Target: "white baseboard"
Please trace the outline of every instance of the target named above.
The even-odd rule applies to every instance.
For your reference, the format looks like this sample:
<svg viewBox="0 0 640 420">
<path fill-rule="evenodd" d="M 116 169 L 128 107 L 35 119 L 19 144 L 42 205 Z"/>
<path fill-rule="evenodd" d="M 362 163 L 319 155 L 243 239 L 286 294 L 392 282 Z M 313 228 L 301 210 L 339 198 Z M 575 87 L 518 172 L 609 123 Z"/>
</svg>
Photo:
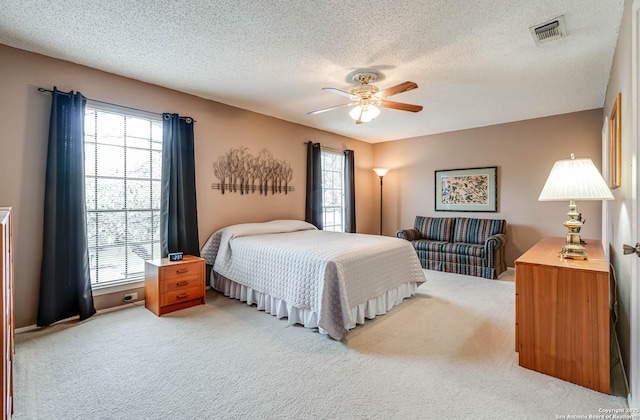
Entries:
<svg viewBox="0 0 640 420">
<path fill-rule="evenodd" d="M 21 333 L 28 332 L 40 328 L 35 325 L 31 325 L 29 326 L 18 328 L 14 330 L 15 334 L 19 334 Z"/>
<path fill-rule="evenodd" d="M 138 300 L 130 303 L 126 303 L 114 307 L 98 310 L 96 314 L 107 313 L 112 311 L 121 309 L 132 306 L 132 305 L 139 306 L 138 304 L 144 305 L 144 299 L 142 300 Z M 28 326 L 17 328 L 13 331 L 17 334 L 31 331 L 42 328 L 35 325 Z M 77 317 L 72 317 L 59 321 L 51 325 L 55 325 L 61 322 L 66 322 L 74 320 L 77 320 Z M 204 290 L 211 290 L 211 285 L 206 285 Z"/>
<path fill-rule="evenodd" d="M 107 313 L 118 310 L 128 308 L 132 306 L 144 306 L 145 300 L 138 300 L 130 303 L 126 303 L 117 306 L 103 309 L 97 311 L 96 315 Z M 14 330 L 15 334 L 18 334 L 35 330 L 43 328 L 36 325 L 24 326 L 26 327 L 17 328 Z M 78 317 L 74 316 L 66 319 L 61 320 L 51 325 L 51 326 L 56 325 L 60 323 L 72 321 L 78 321 Z"/>
<path fill-rule="evenodd" d="M 511 267 L 507 267 L 506 271 L 502 272 L 498 277 L 498 280 L 510 281 L 514 281 L 515 279 L 515 268 Z"/>
</svg>

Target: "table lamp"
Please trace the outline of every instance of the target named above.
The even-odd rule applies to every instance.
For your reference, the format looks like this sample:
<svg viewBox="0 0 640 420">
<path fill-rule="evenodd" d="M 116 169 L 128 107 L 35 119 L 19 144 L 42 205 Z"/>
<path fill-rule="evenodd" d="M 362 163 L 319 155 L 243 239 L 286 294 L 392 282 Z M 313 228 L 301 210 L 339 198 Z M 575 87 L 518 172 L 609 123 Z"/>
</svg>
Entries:
<svg viewBox="0 0 640 420">
<path fill-rule="evenodd" d="M 591 160 L 587 158 L 576 159 L 572 153 L 570 159 L 556 161 L 539 197 L 538 201 L 569 201 L 569 211 L 567 215 L 571 218 L 563 223 L 567 228 L 566 243 L 560 253 L 563 258 L 587 260 L 587 255 L 584 251 L 580 238 L 580 228 L 582 227 L 581 214 L 576 211 L 576 200 L 610 200 L 614 199 L 608 186 L 600 173 Z"/>
</svg>

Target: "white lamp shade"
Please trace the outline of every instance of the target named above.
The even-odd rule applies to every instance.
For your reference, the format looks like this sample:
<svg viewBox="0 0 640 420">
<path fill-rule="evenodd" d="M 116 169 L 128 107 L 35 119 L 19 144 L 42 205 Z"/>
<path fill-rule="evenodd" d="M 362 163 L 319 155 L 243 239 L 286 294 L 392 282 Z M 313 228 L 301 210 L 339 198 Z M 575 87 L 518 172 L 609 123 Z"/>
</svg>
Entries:
<svg viewBox="0 0 640 420">
<path fill-rule="evenodd" d="M 380 115 L 380 110 L 376 106 L 372 105 L 368 105 L 366 110 L 363 111 L 363 108 L 359 105 L 352 109 L 349 113 L 350 117 L 355 120 L 361 119 L 362 122 L 368 122 Z"/>
<path fill-rule="evenodd" d="M 383 177 L 384 177 L 389 170 L 388 168 L 373 168 L 373 172 L 374 170 L 378 176 Z"/>
<path fill-rule="evenodd" d="M 580 158 L 578 159 L 569 159 L 556 161 L 543 188 L 538 200 L 543 201 L 589 200 L 612 200 L 614 198 L 610 190 L 602 176 L 591 160 L 587 158 Z"/>
<path fill-rule="evenodd" d="M 362 110 L 363 109 L 359 106 L 355 106 L 349 113 L 350 117 L 355 120 L 357 120 L 359 117 Z"/>
<path fill-rule="evenodd" d="M 373 119 L 379 116 L 380 112 L 379 108 L 373 105 L 369 105 L 367 111 L 368 117 L 371 119 Z"/>
</svg>

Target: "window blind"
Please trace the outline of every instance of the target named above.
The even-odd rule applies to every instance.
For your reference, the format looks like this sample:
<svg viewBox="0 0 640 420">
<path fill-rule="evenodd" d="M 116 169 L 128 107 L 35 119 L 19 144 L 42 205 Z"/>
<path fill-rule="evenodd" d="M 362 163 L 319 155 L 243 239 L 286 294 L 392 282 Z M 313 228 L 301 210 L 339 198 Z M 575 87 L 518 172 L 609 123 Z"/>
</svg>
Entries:
<svg viewBox="0 0 640 420">
<path fill-rule="evenodd" d="M 144 261 L 160 257 L 159 223 L 160 217 L 160 192 L 162 141 L 162 122 L 160 118 L 128 114 L 117 110 L 106 110 L 87 104 L 85 115 L 85 170 L 88 240 L 90 257 L 91 281 L 94 287 L 137 281 L 144 277 Z"/>
<path fill-rule="evenodd" d="M 344 174 L 344 155 L 323 150 L 321 154 L 322 167 L 323 227 L 324 230 L 344 232 L 344 188 L 343 184 Z"/>
</svg>

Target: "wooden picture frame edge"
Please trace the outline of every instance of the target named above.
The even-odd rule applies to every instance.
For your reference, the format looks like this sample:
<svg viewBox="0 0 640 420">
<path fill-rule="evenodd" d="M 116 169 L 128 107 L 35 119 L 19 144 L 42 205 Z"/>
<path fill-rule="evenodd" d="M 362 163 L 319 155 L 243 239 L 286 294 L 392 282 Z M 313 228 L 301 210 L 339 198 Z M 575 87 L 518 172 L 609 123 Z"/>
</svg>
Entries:
<svg viewBox="0 0 640 420">
<path fill-rule="evenodd" d="M 610 132 L 609 139 L 609 187 L 613 189 L 621 187 L 621 93 L 618 93 L 609 118 L 609 128 Z"/>
</svg>

